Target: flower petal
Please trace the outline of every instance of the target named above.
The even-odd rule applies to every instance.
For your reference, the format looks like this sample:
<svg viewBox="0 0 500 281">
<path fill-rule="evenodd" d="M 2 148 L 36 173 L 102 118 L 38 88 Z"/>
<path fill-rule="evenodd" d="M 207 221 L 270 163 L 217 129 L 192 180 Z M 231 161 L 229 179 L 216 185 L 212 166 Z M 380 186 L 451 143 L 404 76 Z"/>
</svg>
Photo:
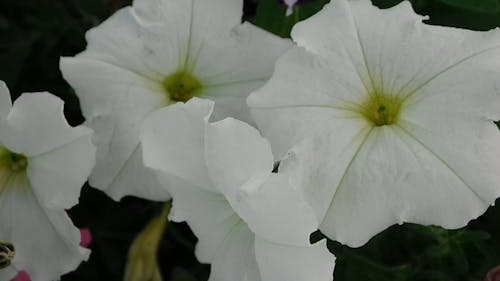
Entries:
<svg viewBox="0 0 500 281">
<path fill-rule="evenodd" d="M 12 105 L 11 98 L 9 90 L 4 82 L 0 80 L 0 120 L 6 118 L 11 109 Z"/>
<path fill-rule="evenodd" d="M 227 235 L 216 257 L 213 261 L 209 281 L 225 281 L 244 280 L 261 281 L 260 274 L 256 261 L 254 244 L 255 236 L 248 228 L 244 222 L 240 221 L 240 223 L 234 226 Z"/>
<path fill-rule="evenodd" d="M 77 204 L 81 189 L 92 169 L 95 163 L 95 147 L 91 142 L 92 131 L 78 126 L 80 137 L 42 154 L 29 158 L 28 163 L 27 174 L 32 186 L 33 190 L 41 204 L 47 208 L 51 208 L 68 209 Z M 38 139 L 42 138 L 41 134 Z"/>
<path fill-rule="evenodd" d="M 90 251 L 79 246 L 80 240 L 80 232 L 72 223 L 64 210 L 52 210 L 43 208 L 32 193 L 26 179 L 24 183 L 13 183 L 8 192 L 2 195 L 0 207 L 0 236 L 2 240 L 11 241 L 16 249 L 16 255 L 12 267 L 21 270 L 27 271 L 33 280 L 47 281 L 58 280 L 60 276 L 75 269 L 84 260 L 88 258 Z M 2 281 L 7 280 L 0 277 Z"/>
<path fill-rule="evenodd" d="M 198 186 L 209 190 L 213 190 L 212 183 L 208 175 L 207 167 L 205 161 L 204 145 L 205 139 L 205 128 L 213 108 L 213 102 L 202 99 L 194 98 L 185 103 L 178 103 L 168 107 L 159 110 L 153 113 L 145 120 L 141 136 L 145 165 L 154 169 L 174 175 Z"/>
<path fill-rule="evenodd" d="M 197 0 L 191 0 L 183 1 L 175 0 L 165 1 L 157 0 L 153 1 L 141 0 L 134 2 L 134 11 L 145 28 L 157 33 L 152 38 L 157 38 L 158 43 L 150 40 L 158 46 L 164 46 L 171 51 L 170 61 L 174 61 L 180 63 L 176 66 L 192 65 L 195 61 L 199 50 L 203 47 L 205 40 L 228 32 L 235 26 L 241 23 L 241 19 L 243 11 L 243 0 L 215 0 L 211 1 Z M 158 54 L 161 54 L 161 48 L 150 48 L 159 50 Z M 161 58 L 160 62 L 165 60 Z"/>
<path fill-rule="evenodd" d="M 60 67 L 64 77 L 71 85 L 75 90 L 79 98 L 84 116 L 88 119 L 101 115 L 115 115 L 122 116 L 127 113 L 126 122 L 133 122 L 133 120 L 142 120 L 145 115 L 166 102 L 166 98 L 162 84 L 150 79 L 128 70 L 105 62 L 89 59 L 82 57 L 76 57 L 74 58 L 62 58 Z"/>
<path fill-rule="evenodd" d="M 235 200 L 230 200 L 233 207 L 256 235 L 266 240 L 284 245 L 305 246 L 310 245 L 309 240 L 311 233 L 317 230 L 320 221 L 316 217 L 312 207 L 306 200 L 302 190 L 291 184 L 289 178 L 285 176 L 277 174 L 272 174 L 266 177 L 256 178 L 249 181 L 241 188 L 240 192 Z"/>
<path fill-rule="evenodd" d="M 61 146 L 75 141 L 83 136 L 88 136 L 91 132 L 88 128 L 80 127 L 70 127 L 64 116 L 63 111 L 64 104 L 61 99 L 47 92 L 42 93 L 33 93 L 21 95 L 14 103 L 1 134 L 3 144 L 11 150 L 25 155 L 29 157 L 34 156 L 51 151 Z"/>
<path fill-rule="evenodd" d="M 63 60 L 61 66 L 66 78 L 76 90 L 81 102 L 83 112 L 87 120 L 86 125 L 95 130 L 94 142 L 97 147 L 97 163 L 90 177 L 90 183 L 95 187 L 106 190 L 113 184 L 120 182 L 124 184 L 123 190 L 137 190 L 137 186 L 127 180 L 118 180 L 128 163 L 133 162 L 134 152 L 138 150 L 139 140 L 139 130 L 144 118 L 160 104 L 165 101 L 164 95 L 154 86 L 153 82 L 147 80 L 130 72 L 102 62 L 76 58 L 68 58 Z M 149 172 L 146 168 L 139 166 L 140 170 L 136 174 L 142 174 L 141 179 L 148 182 Z M 114 198 L 117 199 L 122 195 L 114 194 Z"/>
<path fill-rule="evenodd" d="M 143 22 L 132 7 L 126 7 L 119 10 L 106 20 L 96 27 L 91 29 L 86 33 L 87 47 L 85 51 L 77 55 L 76 58 L 106 63 L 121 69 L 125 69 L 140 76 L 147 77 L 152 80 L 161 80 L 163 71 L 174 71 L 178 67 L 176 58 L 179 53 L 179 47 L 176 40 L 178 32 L 174 30 L 178 25 L 166 26 L 161 26 L 163 36 L 159 36 L 159 30 L 154 25 Z M 66 72 L 66 60 L 75 58 L 61 58 L 61 68 L 64 76 L 69 75 Z M 187 31 L 187 27 L 178 30 Z M 175 1 L 161 1 L 170 3 Z M 147 2 L 157 2 L 155 1 L 144 1 Z M 167 38 L 169 42 L 165 42 Z"/>
<path fill-rule="evenodd" d="M 110 185 L 106 189 L 106 193 L 112 198 L 117 201 L 126 196 L 137 196 L 137 197 L 153 201 L 161 201 L 163 202 L 171 198 L 168 190 L 159 183 L 154 170 L 145 166 L 143 160 L 143 155 L 142 146 L 138 145 L 136 149 L 125 163 Z M 94 181 L 90 181 L 91 185 Z"/>
<path fill-rule="evenodd" d="M 204 263 L 211 263 L 220 251 L 221 245 L 225 243 L 225 239 L 234 227 L 242 221 L 232 209 L 222 194 L 211 192 L 205 189 L 201 188 L 175 176 L 164 172 L 158 172 L 158 177 L 160 181 L 164 186 L 168 186 L 171 193 L 174 198 L 173 205 L 170 215 L 170 219 L 177 222 L 186 221 L 191 228 L 198 239 L 196 247 L 196 255 L 199 260 Z"/>
<path fill-rule="evenodd" d="M 372 130 L 350 163 L 342 177 L 320 229 L 326 236 L 351 246 L 360 246 L 367 242 L 374 235 L 395 223 L 409 222 L 427 225 L 440 225 L 447 228 L 456 228 L 464 226 L 467 222 L 483 213 L 488 206 L 443 162 L 418 142 L 398 127 L 383 126 Z"/>
<path fill-rule="evenodd" d="M 335 256 L 329 252 L 326 247 L 326 239 L 308 247 L 303 247 L 283 245 L 272 243 L 257 237 L 255 240 L 255 251 L 260 272 L 263 280 L 291 280 L 298 281 L 321 280 L 333 280 L 333 273 L 335 262 Z"/>
<path fill-rule="evenodd" d="M 280 58 L 276 65 L 276 70 L 269 82 L 251 95 L 247 100 L 256 121 L 264 136 L 270 140 L 275 156 L 279 159 L 294 145 L 312 134 L 319 132 L 339 131 L 340 127 L 345 127 L 347 123 L 361 123 L 366 122 L 356 113 L 352 111 L 356 109 L 355 101 L 365 97 L 364 88 L 357 76 L 351 77 L 345 75 L 350 72 L 344 68 L 331 65 L 324 60 L 309 53 L 301 48 L 293 48 Z M 333 61 L 337 64 L 342 65 L 342 61 Z M 329 89 L 336 89 L 335 92 Z"/>
<path fill-rule="evenodd" d="M 209 124 L 206 131 L 205 144 L 205 157 L 209 175 L 212 181 L 219 190 L 229 198 L 234 198 L 240 186 L 255 176 L 265 175 L 270 174 L 273 169 L 273 157 L 269 143 L 264 139 L 256 129 L 243 122 L 230 118 L 215 123 Z"/>
<path fill-rule="evenodd" d="M 500 119 L 500 96 L 498 92 L 498 66 L 495 58 L 500 58 L 500 44 L 499 47 L 464 61 L 436 77 L 424 85 L 407 100 L 407 107 L 400 118 L 401 127 L 412 137 L 416 139 L 428 150 L 449 167 L 450 170 L 460 176 L 465 184 L 488 204 L 493 204 L 495 200 L 500 194 L 499 182 L 500 152 L 498 145 L 500 141 L 500 133 L 493 121 Z"/>
<path fill-rule="evenodd" d="M 291 149 L 280 163 L 279 170 L 279 174 L 288 176 L 295 185 L 303 190 L 305 198 L 310 203 L 316 214 L 318 221 L 322 221 L 329 207 L 343 175 L 348 167 L 350 162 L 367 138 L 371 130 L 372 126 L 361 122 L 359 124 L 346 122 L 345 127 L 340 127 L 332 133 L 306 139 Z"/>
<path fill-rule="evenodd" d="M 271 241 L 296 245 L 309 245 L 309 234 L 317 229 L 319 222 L 316 218 L 312 209 L 306 202 L 301 189 L 296 188 L 290 183 L 288 178 L 271 174 L 273 167 L 273 159 L 271 149 L 268 142 L 262 138 L 257 130 L 238 120 L 228 118 L 209 125 L 206 131 L 206 159 L 210 177 L 215 184 L 227 198 L 236 211 L 256 234 L 262 236 Z M 281 203 L 276 205 L 276 201 Z"/>
<path fill-rule="evenodd" d="M 272 75 L 275 60 L 291 46 L 291 41 L 280 38 L 249 23 L 244 23 L 235 27 L 231 33 L 219 34 L 216 40 L 207 40 L 200 50 L 193 70 L 196 77 L 198 77 L 204 86 L 199 97 L 205 97 L 215 101 L 216 105 L 212 120 L 220 120 L 227 117 L 233 117 L 247 122 L 251 121 L 245 100 L 249 93 L 261 86 Z M 262 52 L 263 48 L 267 52 Z"/>
</svg>

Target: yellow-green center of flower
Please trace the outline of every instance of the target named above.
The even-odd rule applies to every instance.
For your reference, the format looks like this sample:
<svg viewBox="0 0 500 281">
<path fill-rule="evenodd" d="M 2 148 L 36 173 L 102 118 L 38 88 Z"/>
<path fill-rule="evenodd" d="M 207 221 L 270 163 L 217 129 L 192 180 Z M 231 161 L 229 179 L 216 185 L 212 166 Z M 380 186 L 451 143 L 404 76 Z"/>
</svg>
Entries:
<svg viewBox="0 0 500 281">
<path fill-rule="evenodd" d="M 179 71 L 165 78 L 163 82 L 164 87 L 168 94 L 172 102 L 186 102 L 197 94 L 201 89 L 202 85 L 197 78 L 192 75 L 188 73 L 183 71 Z"/>
<path fill-rule="evenodd" d="M 5 148 L 0 147 L 0 169 L 5 170 L 12 173 L 24 172 L 26 169 L 28 165 L 28 159 L 24 155 L 16 153 L 10 151 Z"/>
<path fill-rule="evenodd" d="M 402 99 L 394 96 L 379 93 L 375 93 L 370 95 L 369 99 L 361 105 L 363 115 L 366 119 L 370 121 L 376 126 L 381 126 L 395 124 L 398 120 L 399 116 L 402 105 Z"/>
</svg>

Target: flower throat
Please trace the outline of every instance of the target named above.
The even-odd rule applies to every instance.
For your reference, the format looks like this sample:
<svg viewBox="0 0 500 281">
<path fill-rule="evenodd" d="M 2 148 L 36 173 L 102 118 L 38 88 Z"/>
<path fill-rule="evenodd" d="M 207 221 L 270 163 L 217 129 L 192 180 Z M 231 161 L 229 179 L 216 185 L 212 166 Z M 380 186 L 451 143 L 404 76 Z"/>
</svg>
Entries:
<svg viewBox="0 0 500 281">
<path fill-rule="evenodd" d="M 382 94 L 376 93 L 371 95 L 370 95 L 369 99 L 361 106 L 362 110 L 362 114 L 366 119 L 370 121 L 376 126 L 380 126 L 391 125 L 397 122 L 399 117 L 402 101 L 400 98 L 393 96 Z"/>
<path fill-rule="evenodd" d="M 195 77 L 190 74 L 183 71 L 179 71 L 165 78 L 163 82 L 163 85 L 170 98 L 171 102 L 186 102 L 197 94 L 202 87 L 201 83 Z"/>
</svg>

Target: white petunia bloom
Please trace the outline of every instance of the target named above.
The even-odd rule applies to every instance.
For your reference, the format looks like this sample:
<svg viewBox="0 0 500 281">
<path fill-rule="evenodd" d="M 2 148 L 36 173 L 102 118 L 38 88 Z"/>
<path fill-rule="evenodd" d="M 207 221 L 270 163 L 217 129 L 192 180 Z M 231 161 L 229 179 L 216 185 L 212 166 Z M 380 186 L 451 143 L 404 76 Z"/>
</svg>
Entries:
<svg viewBox="0 0 500 281">
<path fill-rule="evenodd" d="M 184 104 L 180 103 L 153 113 L 145 121 L 141 137 L 146 165 L 157 170 L 160 181 L 168 187 L 173 197 L 172 221 L 187 221 L 199 240 L 196 249 L 196 255 L 200 261 L 212 264 L 211 281 L 231 281 L 238 280 L 259 281 L 292 280 L 296 281 L 333 280 L 334 257 L 326 248 L 326 240 L 311 246 L 308 237 L 319 225 L 311 207 L 306 202 L 301 189 L 294 186 L 285 175 L 273 174 L 273 158 L 269 143 L 261 137 L 258 131 L 245 123 L 229 118 L 213 123 L 208 123 L 213 107 L 213 102 L 195 98 Z"/>
<path fill-rule="evenodd" d="M 280 165 L 280 172 L 288 173 L 307 187 L 308 199 L 322 223 L 319 229 L 329 237 L 352 246 L 360 246 L 377 233 L 395 223 L 410 222 L 456 228 L 466 225 L 468 221 L 481 215 L 500 194 L 500 134 L 493 121 L 500 119 L 500 98 L 498 81 L 500 76 L 500 31 L 480 32 L 426 25 L 406 1 L 389 10 L 380 10 L 363 0 L 335 0 L 316 15 L 294 27 L 292 37 L 298 45 L 278 60 L 275 72 L 269 83 L 248 98 L 249 105 L 264 136 L 269 138 L 275 154 L 281 158 L 289 148 L 300 142 Z"/>
<path fill-rule="evenodd" d="M 90 177 L 90 184 L 103 190 L 116 200 L 126 195 L 133 195 L 153 200 L 167 200 L 170 194 L 160 188 L 151 170 L 144 167 L 142 161 L 142 149 L 139 143 L 139 131 L 144 118 L 154 110 L 179 102 L 184 102 L 195 96 L 211 99 L 216 102 L 213 119 L 220 119 L 230 116 L 250 122 L 250 115 L 246 103 L 246 98 L 250 92 L 261 86 L 272 74 L 275 59 L 291 46 L 290 40 L 281 39 L 248 23 L 241 24 L 243 0 L 135 0 L 134 5 L 120 10 L 105 22 L 87 33 L 88 49 L 75 57 L 61 59 L 61 69 L 65 78 L 75 89 L 88 125 L 95 130 L 95 142 L 98 148 L 97 164 Z"/>
<path fill-rule="evenodd" d="M 48 93 L 22 94 L 12 106 L 9 92 L 4 83 L 0 81 L 0 243 L 13 244 L 15 254 L 8 267 L 0 270 L 0 281 L 10 281 L 19 271 L 23 270 L 30 274 L 32 280 L 49 281 L 59 279 L 61 275 L 73 270 L 84 260 L 88 258 L 89 250 L 80 247 L 80 231 L 72 223 L 65 210 L 77 204 L 81 188 L 85 182 L 95 162 L 95 148 L 91 141 L 92 130 L 81 126 L 77 127 L 70 127 L 63 116 L 63 101 Z"/>
</svg>

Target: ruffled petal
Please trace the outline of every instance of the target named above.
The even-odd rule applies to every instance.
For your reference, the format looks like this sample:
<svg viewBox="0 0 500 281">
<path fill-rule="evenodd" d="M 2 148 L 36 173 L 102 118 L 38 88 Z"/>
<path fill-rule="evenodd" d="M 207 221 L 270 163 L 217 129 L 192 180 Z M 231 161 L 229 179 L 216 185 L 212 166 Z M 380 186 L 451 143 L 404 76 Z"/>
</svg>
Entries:
<svg viewBox="0 0 500 281">
<path fill-rule="evenodd" d="M 233 207 L 256 235 L 271 242 L 283 245 L 304 246 L 310 245 L 309 240 L 311 233 L 317 230 L 320 221 L 317 218 L 311 205 L 307 202 L 302 190 L 293 185 L 288 177 L 277 174 L 272 174 L 268 176 L 260 178 L 254 178 L 242 186 L 236 200 L 230 200 Z"/>
<path fill-rule="evenodd" d="M 162 172 L 158 172 L 158 177 L 160 181 L 164 186 L 168 186 L 171 193 L 174 199 L 170 217 L 172 220 L 177 222 L 186 221 L 198 239 L 195 252 L 198 259 L 204 263 L 212 263 L 219 252 L 226 239 L 234 227 L 242 223 L 240 218 L 233 210 L 223 195 L 219 193 L 209 191 L 187 182 L 173 175 Z"/>
<path fill-rule="evenodd" d="M 212 184 L 208 174 L 207 167 L 205 161 L 204 145 L 205 139 L 205 128 L 213 108 L 213 102 L 207 100 L 194 98 L 186 103 L 178 103 L 155 112 L 148 117 L 145 121 L 141 136 L 145 164 L 154 169 L 174 175 L 201 187 L 209 190 L 213 190 Z"/>
<path fill-rule="evenodd" d="M 343 174 L 320 229 L 328 237 L 351 246 L 360 246 L 367 242 L 374 235 L 395 223 L 409 222 L 427 225 L 440 225 L 447 228 L 457 228 L 466 225 L 468 221 L 482 214 L 488 206 L 456 173 L 417 140 L 398 127 L 386 127 L 375 128 L 371 131 Z"/>
<path fill-rule="evenodd" d="M 333 272 L 335 264 L 335 256 L 329 252 L 326 247 L 326 240 L 317 243 L 307 247 L 283 245 L 269 242 L 260 238 L 255 238 L 255 251 L 258 265 L 263 280 L 283 280 L 306 281 L 314 280 L 321 281 L 333 280 Z"/>
<path fill-rule="evenodd" d="M 88 136 L 92 133 L 88 128 L 82 127 L 72 127 L 67 123 L 63 112 L 64 104 L 61 99 L 47 92 L 41 93 L 22 94 L 15 102 L 7 118 L 5 126 L 2 127 L 1 136 L 3 144 L 11 150 L 25 155 L 29 157 L 49 152 L 59 147 L 77 140 L 83 136 Z"/>
<path fill-rule="evenodd" d="M 44 207 L 51 208 L 68 209 L 77 204 L 81 189 L 92 169 L 95 163 L 95 147 L 91 142 L 92 130 L 83 131 L 83 129 L 80 137 L 68 143 L 62 145 L 50 151 L 29 158 L 28 163 L 27 174 L 35 194 Z"/>
<path fill-rule="evenodd" d="M 205 154 L 206 164 L 211 180 L 219 190 L 229 198 L 234 198 L 238 191 L 239 187 L 255 176 L 266 175 L 270 174 L 273 168 L 273 157 L 269 143 L 264 139 L 256 129 L 243 122 L 230 118 L 208 125 L 206 132 L 205 145 Z"/>
<path fill-rule="evenodd" d="M 220 120 L 227 117 L 233 117 L 248 122 L 252 122 L 245 100 L 249 93 L 263 85 L 272 74 L 275 60 L 291 47 L 291 41 L 280 38 L 249 23 L 245 23 L 235 27 L 231 32 L 220 34 L 212 40 L 207 40 L 199 51 L 193 70 L 194 75 L 199 78 L 204 86 L 199 96 L 214 100 L 216 104 L 212 120 Z M 263 48 L 267 52 L 262 52 Z"/>
</svg>

